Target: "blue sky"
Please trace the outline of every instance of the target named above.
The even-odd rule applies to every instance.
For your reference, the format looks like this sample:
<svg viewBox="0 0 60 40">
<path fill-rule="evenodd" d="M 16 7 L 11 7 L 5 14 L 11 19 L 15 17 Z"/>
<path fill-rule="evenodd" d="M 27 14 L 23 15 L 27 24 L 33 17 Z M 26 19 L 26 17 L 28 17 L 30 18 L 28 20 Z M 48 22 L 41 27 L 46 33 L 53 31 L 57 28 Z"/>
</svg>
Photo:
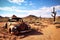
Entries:
<svg viewBox="0 0 60 40">
<path fill-rule="evenodd" d="M 15 15 L 19 17 L 24 17 L 30 15 L 34 15 L 40 17 L 38 16 L 47 17 L 51 17 L 51 13 L 54 6 L 55 7 L 57 14 L 57 16 L 60 16 L 60 0 L 0 0 L 0 15 L 3 16 L 7 16 L 12 17 L 10 16 Z"/>
</svg>

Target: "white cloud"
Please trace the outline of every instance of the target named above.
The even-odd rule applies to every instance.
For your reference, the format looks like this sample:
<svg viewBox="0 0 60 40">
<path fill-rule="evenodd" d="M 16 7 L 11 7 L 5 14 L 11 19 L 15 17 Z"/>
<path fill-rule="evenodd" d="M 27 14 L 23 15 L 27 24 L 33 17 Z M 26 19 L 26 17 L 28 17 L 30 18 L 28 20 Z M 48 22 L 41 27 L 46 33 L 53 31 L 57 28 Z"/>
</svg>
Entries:
<svg viewBox="0 0 60 40">
<path fill-rule="evenodd" d="M 36 10 L 27 10 L 27 9 L 25 10 L 21 10 L 16 7 L 12 6 L 14 7 L 2 7 L 4 8 L 0 7 L 0 10 L 8 11 L 13 12 L 11 11 L 16 12 L 16 15 L 18 15 L 20 14 L 20 18 L 22 16 L 23 17 L 29 15 L 33 15 L 45 17 L 51 17 L 51 14 L 53 7 L 57 8 L 56 9 L 56 11 L 60 11 L 60 5 L 57 6 L 47 7 L 43 7 Z M 21 14 L 22 11 L 24 14 Z M 19 14 L 17 14 L 17 13 L 18 13 Z M 28 14 L 25 14 L 26 13 Z"/>
<path fill-rule="evenodd" d="M 22 3 L 26 0 L 8 0 L 9 2 L 14 3 L 21 5 L 21 3 Z"/>
<path fill-rule="evenodd" d="M 13 11 L 17 8 L 13 6 L 11 7 L 0 7 L 0 10 L 9 11 Z"/>
<path fill-rule="evenodd" d="M 60 5 L 55 7 L 57 12 L 59 9 L 60 11 Z"/>
<path fill-rule="evenodd" d="M 47 17 L 51 17 L 51 14 L 53 10 L 53 7 L 55 7 L 57 13 L 58 9 L 60 12 L 60 5 L 57 6 L 47 7 L 38 8 L 40 9 L 36 10 L 32 10 L 29 14 L 35 15 L 38 16 Z M 58 12 L 58 14 L 59 14 L 59 13 Z"/>
</svg>

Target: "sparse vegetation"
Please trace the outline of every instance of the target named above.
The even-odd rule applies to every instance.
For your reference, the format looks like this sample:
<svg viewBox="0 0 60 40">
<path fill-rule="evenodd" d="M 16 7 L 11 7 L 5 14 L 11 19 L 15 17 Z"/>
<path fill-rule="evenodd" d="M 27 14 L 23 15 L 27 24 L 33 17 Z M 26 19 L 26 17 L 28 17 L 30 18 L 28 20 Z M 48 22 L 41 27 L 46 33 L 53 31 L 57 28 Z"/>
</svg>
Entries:
<svg viewBox="0 0 60 40">
<path fill-rule="evenodd" d="M 3 29 L 2 27 L 4 23 L 7 23 L 5 22 L 0 22 L 0 40 L 5 40 L 3 39 L 8 40 L 56 40 L 54 39 L 59 40 L 60 38 L 59 39 L 60 35 L 60 30 L 59 32 L 60 28 L 60 24 L 53 24 L 53 18 L 42 18 L 40 19 L 39 17 L 37 18 L 33 16 L 32 17 L 28 17 L 22 18 L 24 22 L 25 22 L 30 25 L 32 29 L 36 30 L 37 31 L 28 32 L 30 33 L 21 34 L 18 36 L 9 34 L 7 29 Z M 58 17 L 56 17 L 56 22 L 59 22 L 60 20 L 60 18 Z M 21 39 L 21 35 L 24 35 L 23 39 L 22 37 Z M 1 19 L 2 21 L 3 19 L 3 18 Z M 5 19 L 6 18 L 4 18 L 4 19 Z M 20 21 L 21 21 L 21 20 L 20 19 Z M 57 28 L 58 28 L 58 29 L 57 30 Z M 41 35 L 41 33 L 42 33 L 42 34 Z"/>
</svg>

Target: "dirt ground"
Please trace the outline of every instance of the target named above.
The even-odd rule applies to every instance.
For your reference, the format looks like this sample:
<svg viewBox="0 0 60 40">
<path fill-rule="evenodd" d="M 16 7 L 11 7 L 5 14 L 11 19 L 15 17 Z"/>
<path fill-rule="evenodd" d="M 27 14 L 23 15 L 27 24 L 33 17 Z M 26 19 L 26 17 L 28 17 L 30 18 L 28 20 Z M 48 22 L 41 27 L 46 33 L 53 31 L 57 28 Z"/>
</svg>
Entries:
<svg viewBox="0 0 60 40">
<path fill-rule="evenodd" d="M 41 20 L 42 25 L 38 26 L 33 24 L 29 24 L 32 25 L 30 26 L 34 28 L 34 27 L 38 29 L 39 30 L 32 30 L 31 32 L 22 34 L 17 36 L 15 35 L 11 35 L 7 33 L 9 32 L 5 32 L 5 29 L 4 31 L 2 27 L 1 27 L 4 23 L 5 22 L 0 22 L 0 36 L 0 40 L 60 40 L 60 28 L 57 28 L 55 23 L 55 25 L 53 24 L 51 24 L 47 22 L 42 22 Z M 60 24 L 59 25 L 60 27 Z"/>
</svg>

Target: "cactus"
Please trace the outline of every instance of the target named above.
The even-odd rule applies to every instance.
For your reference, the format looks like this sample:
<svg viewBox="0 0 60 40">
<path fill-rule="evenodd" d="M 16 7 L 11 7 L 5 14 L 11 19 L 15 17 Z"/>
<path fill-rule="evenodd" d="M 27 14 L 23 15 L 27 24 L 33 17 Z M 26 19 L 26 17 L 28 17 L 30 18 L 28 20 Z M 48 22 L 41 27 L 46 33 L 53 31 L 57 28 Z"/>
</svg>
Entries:
<svg viewBox="0 0 60 40">
<path fill-rule="evenodd" d="M 55 22 L 56 16 L 55 7 L 53 7 L 53 11 L 51 15 L 54 19 Z"/>
</svg>

